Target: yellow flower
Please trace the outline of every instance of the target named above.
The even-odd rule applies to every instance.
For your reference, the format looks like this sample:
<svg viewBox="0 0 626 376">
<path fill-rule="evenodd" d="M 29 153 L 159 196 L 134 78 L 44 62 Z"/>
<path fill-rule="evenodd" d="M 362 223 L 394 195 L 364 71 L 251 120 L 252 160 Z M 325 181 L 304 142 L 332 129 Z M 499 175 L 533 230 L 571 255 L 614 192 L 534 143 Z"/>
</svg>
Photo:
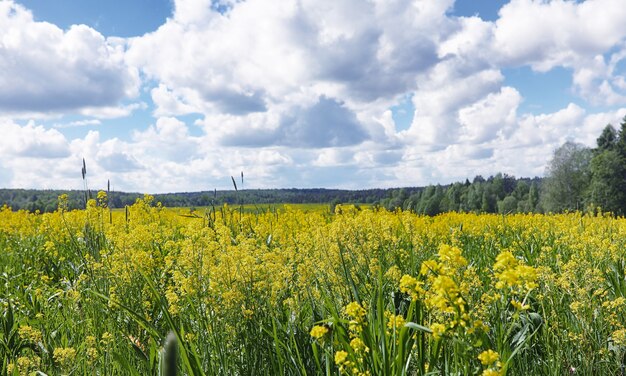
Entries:
<svg viewBox="0 0 626 376">
<path fill-rule="evenodd" d="M 38 330 L 31 327 L 31 326 L 26 325 L 24 326 L 19 327 L 18 332 L 19 337 L 23 339 L 32 343 L 38 343 L 42 341 L 42 335 L 41 331 Z"/>
<path fill-rule="evenodd" d="M 533 267 L 524 264 L 520 261 L 516 259 L 510 251 L 503 251 L 496 257 L 496 261 L 493 268 L 497 279 L 496 288 L 501 289 L 510 288 L 516 291 L 528 292 L 538 286 L 536 282 L 537 278 L 537 270 Z"/>
<path fill-rule="evenodd" d="M 107 207 L 108 203 L 108 199 L 107 194 L 105 191 L 99 191 L 97 194 L 97 202 L 98 206 L 103 207 Z"/>
<path fill-rule="evenodd" d="M 337 365 L 341 365 L 346 362 L 348 355 L 349 354 L 345 351 L 344 351 L 340 350 L 342 351 L 337 351 L 334 358 Z"/>
<path fill-rule="evenodd" d="M 35 370 L 34 369 L 38 366 L 40 362 L 40 358 L 37 356 L 29 357 L 21 356 L 23 357 L 18 357 L 17 362 L 17 368 L 19 369 L 20 375 L 27 375 L 32 373 L 30 372 Z"/>
<path fill-rule="evenodd" d="M 354 352 L 358 354 L 364 352 L 369 352 L 369 349 L 365 344 L 360 338 L 355 338 L 351 340 L 350 345 Z"/>
<path fill-rule="evenodd" d="M 355 302 L 351 302 L 345 307 L 345 311 L 346 315 L 347 315 L 359 322 L 363 319 L 366 314 L 365 310 L 359 303 Z"/>
<path fill-rule="evenodd" d="M 325 336 L 329 331 L 328 327 L 316 325 L 311 329 L 310 334 L 313 338 L 318 339 L 319 339 Z"/>
<path fill-rule="evenodd" d="M 76 356 L 76 350 L 70 346 L 66 348 L 55 348 L 53 352 L 53 357 L 54 361 L 58 363 L 62 367 L 66 367 L 70 365 L 75 360 Z"/>
<path fill-rule="evenodd" d="M 447 268 L 453 269 L 457 269 L 463 267 L 467 265 L 467 261 L 462 255 L 461 249 L 446 244 L 442 244 L 439 248 L 438 253 L 439 259 L 441 263 Z"/>
<path fill-rule="evenodd" d="M 114 342 L 114 338 L 112 334 L 108 332 L 105 332 L 102 334 L 101 343 L 103 346 L 107 346 Z"/>
<path fill-rule="evenodd" d="M 397 331 L 399 332 L 405 324 L 405 320 L 403 316 L 401 315 L 396 315 L 390 314 L 388 319 L 387 326 L 388 329 Z"/>
<path fill-rule="evenodd" d="M 613 332 L 611 336 L 616 345 L 621 346 L 622 346 L 626 345 L 626 329 L 621 329 Z"/>
<path fill-rule="evenodd" d="M 445 335 L 446 330 L 446 326 L 440 323 L 434 323 L 429 327 L 432 331 L 433 336 L 435 340 L 439 340 L 444 333 Z"/>
<path fill-rule="evenodd" d="M 415 278 L 409 275 L 405 275 L 401 277 L 399 287 L 400 291 L 407 294 L 411 296 L 412 299 L 417 300 L 419 296 L 424 294 L 424 290 L 422 289 L 423 283 Z"/>
<path fill-rule="evenodd" d="M 68 196 L 67 194 L 62 194 L 58 196 L 58 211 L 62 212 L 67 211 L 69 207 L 69 203 Z"/>
<path fill-rule="evenodd" d="M 518 262 L 517 260 L 510 251 L 504 251 L 499 254 L 496 258 L 496 262 L 494 265 L 494 270 L 499 271 L 516 267 Z"/>
<path fill-rule="evenodd" d="M 518 311 L 522 311 L 527 310 L 531 307 L 529 305 L 525 304 L 514 299 L 512 300 L 511 301 L 511 305 Z"/>
<path fill-rule="evenodd" d="M 484 351 L 478 355 L 478 359 L 480 360 L 483 365 L 489 366 L 493 364 L 499 360 L 499 354 L 491 349 Z"/>
<path fill-rule="evenodd" d="M 441 269 L 440 268 L 439 262 L 438 264 L 436 260 L 428 260 L 423 262 L 420 268 L 420 274 L 422 275 L 426 275 L 430 272 L 437 272 Z"/>
<path fill-rule="evenodd" d="M 482 372 L 482 376 L 499 376 L 501 375 L 500 371 L 499 371 L 492 369 L 487 369 Z"/>
</svg>

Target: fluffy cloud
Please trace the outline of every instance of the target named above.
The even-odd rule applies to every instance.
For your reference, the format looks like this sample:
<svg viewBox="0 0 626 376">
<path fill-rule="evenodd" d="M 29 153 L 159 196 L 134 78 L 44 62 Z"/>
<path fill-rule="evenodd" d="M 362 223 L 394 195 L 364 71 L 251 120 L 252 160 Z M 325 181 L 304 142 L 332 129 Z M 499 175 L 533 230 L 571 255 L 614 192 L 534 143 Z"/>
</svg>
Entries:
<svg viewBox="0 0 626 376">
<path fill-rule="evenodd" d="M 13 157 L 21 157 L 47 159 L 53 159 L 66 157 L 70 154 L 68 141 L 60 132 L 54 129 L 47 129 L 40 125 L 36 125 L 31 121 L 26 126 L 21 126 L 8 120 L 4 120 L 0 119 L 0 128 L 3 132 L 3 137 L 0 137 L 0 155 L 10 158 Z"/>
<path fill-rule="evenodd" d="M 626 103 L 625 89 L 621 84 L 624 80 L 623 74 L 615 71 L 616 64 L 623 59 L 626 53 L 625 45 L 626 31 L 623 27 L 623 21 L 626 16 L 626 9 L 620 0 L 597 0 L 581 2 L 559 0 L 550 2 L 523 0 L 514 0 L 502 8 L 494 30 L 494 54 L 498 56 L 499 64 L 514 65 L 524 65 L 529 64 L 536 70 L 545 72 L 557 66 L 572 68 L 574 89 L 579 95 L 597 105 L 613 105 Z"/>
<path fill-rule="evenodd" d="M 480 71 L 470 75 L 465 75 L 457 69 L 455 62 L 451 60 L 445 63 L 440 64 L 426 75 L 420 77 L 418 81 L 420 89 L 415 92 L 412 99 L 415 110 L 415 115 L 410 129 L 403 133 L 408 142 L 425 145 L 434 150 L 459 141 L 463 134 L 462 123 L 466 133 L 469 129 L 479 127 L 479 124 L 474 125 L 466 120 L 471 112 L 471 106 L 477 106 L 490 100 L 489 95 L 500 88 L 503 77 L 499 71 L 491 69 Z M 472 120 L 476 120 L 482 116 L 474 116 Z M 499 118 L 492 121 L 502 120 Z M 498 104 L 488 104 L 493 106 Z"/>
<path fill-rule="evenodd" d="M 108 106 L 116 106 L 121 99 L 136 96 L 139 83 L 137 70 L 128 66 L 125 62 L 123 41 L 111 39 L 107 40 L 98 32 L 84 25 L 75 25 L 65 32 L 51 23 L 34 21 L 31 12 L 12 1 L 1 1 L 0 6 L 0 95 L 0 111 L 7 113 L 45 113 L 77 110 L 82 108 Z"/>
<path fill-rule="evenodd" d="M 626 31 L 623 27 L 623 21 L 626 17 L 626 9 L 620 0 L 595 0 L 581 2 L 558 0 L 548 2 L 532 0 L 513 0 L 500 10 L 500 18 L 496 21 L 495 36 L 495 47 L 501 54 L 501 59 L 517 65 L 532 64 L 537 70 L 546 71 L 555 66 L 573 64 L 581 57 L 591 58 L 603 54 L 622 41 L 626 35 Z"/>
<path fill-rule="evenodd" d="M 250 125 L 250 130 L 257 128 L 272 130 L 290 128 L 294 123 L 296 136 L 308 125 L 312 113 L 329 103 L 317 98 L 333 98 L 342 108 L 366 119 L 368 133 L 380 125 L 363 113 L 376 106 L 379 116 L 392 99 L 416 88 L 415 76 L 438 63 L 437 43 L 453 30 L 453 22 L 444 15 L 453 1 L 393 1 L 367 2 L 346 0 L 333 2 L 305 1 L 286 1 L 279 6 L 268 6 L 265 1 L 253 0 L 227 5 L 228 11 L 224 15 L 207 6 L 207 1 L 180 0 L 175 2 L 175 15 L 156 31 L 131 41 L 128 59 L 161 84 L 151 92 L 159 115 L 178 115 L 197 111 L 208 116 L 248 116 L 259 121 L 257 113 L 269 113 L 260 125 Z M 328 136 L 326 141 L 311 140 L 311 146 L 344 145 L 343 137 L 323 128 L 319 136 Z M 272 137 L 259 133 L 256 137 L 262 144 Z M 288 144 L 279 133 L 275 144 Z M 339 132 L 344 132 L 346 121 L 340 118 Z M 217 133 L 232 133 L 232 129 L 225 126 Z M 290 113 L 302 108 L 303 114 L 294 116 Z M 355 139 L 365 139 L 363 134 Z"/>
<path fill-rule="evenodd" d="M 0 96 L 1 114 L 72 113 L 88 116 L 88 120 L 55 119 L 56 124 L 99 124 L 97 132 L 6 121 L 0 125 L 10 136 L 0 141 L 0 184 L 14 186 L 75 187 L 83 156 L 87 161 L 91 186 L 102 187 L 109 178 L 117 189 L 156 192 L 230 188 L 229 176 L 245 171 L 247 187 L 304 187 L 319 186 L 353 188 L 419 185 L 457 181 L 479 174 L 487 176 L 499 171 L 520 176 L 542 175 L 553 150 L 568 139 L 592 145 L 605 123 L 617 124 L 626 112 L 626 80 L 623 69 L 626 52 L 626 30 L 621 26 L 626 10 L 619 0 L 562 1 L 514 0 L 503 6 L 496 21 L 450 15 L 454 0 L 338 0 L 286 0 L 277 5 L 263 0 L 175 0 L 175 12 L 157 31 L 128 40 L 106 39 L 87 26 L 74 26 L 65 31 L 45 22 L 35 22 L 28 11 L 10 1 L 0 2 L 0 82 L 6 90 Z M 572 93 L 582 100 L 548 114 L 522 113 L 520 105 L 530 99 L 506 80 L 506 69 L 526 66 L 543 73 L 560 66 L 572 73 Z M 150 105 L 154 119 L 130 128 L 126 135 L 104 137 L 110 118 L 127 116 Z M 394 124 L 393 108 L 409 101 L 414 109 L 411 124 Z M 122 103 L 140 92 L 139 76 L 152 103 Z M 187 114 L 194 114 L 195 124 L 189 124 Z"/>
</svg>

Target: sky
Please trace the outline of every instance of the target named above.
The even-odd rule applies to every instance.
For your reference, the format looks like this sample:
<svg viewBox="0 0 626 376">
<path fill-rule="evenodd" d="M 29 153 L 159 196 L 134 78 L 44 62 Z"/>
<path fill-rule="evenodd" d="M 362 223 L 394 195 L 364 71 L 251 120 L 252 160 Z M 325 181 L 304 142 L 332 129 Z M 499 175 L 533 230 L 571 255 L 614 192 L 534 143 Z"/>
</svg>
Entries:
<svg viewBox="0 0 626 376">
<path fill-rule="evenodd" d="M 623 0 L 222 0 L 0 0 L 0 188 L 81 189 L 82 159 L 86 161 L 88 186 L 94 190 L 105 188 L 109 179 L 114 190 L 153 193 L 231 189 L 231 176 L 245 175 L 245 188 L 379 188 L 444 184 L 500 172 L 519 177 L 543 176 L 554 150 L 568 140 L 592 146 L 606 124 L 619 125 L 626 113 L 626 9 Z"/>
</svg>

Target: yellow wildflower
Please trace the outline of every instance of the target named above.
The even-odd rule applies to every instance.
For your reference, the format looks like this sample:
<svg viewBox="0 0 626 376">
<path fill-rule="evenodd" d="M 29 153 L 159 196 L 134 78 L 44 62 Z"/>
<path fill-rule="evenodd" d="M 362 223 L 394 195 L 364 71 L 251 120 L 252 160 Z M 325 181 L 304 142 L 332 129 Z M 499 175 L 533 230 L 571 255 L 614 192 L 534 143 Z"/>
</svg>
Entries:
<svg viewBox="0 0 626 376">
<path fill-rule="evenodd" d="M 439 340 L 441 337 L 446 331 L 446 326 L 440 323 L 432 323 L 430 327 L 432 333 L 435 340 Z"/>
<path fill-rule="evenodd" d="M 529 305 L 525 304 L 514 299 L 512 300 L 511 301 L 511 305 L 518 311 L 522 311 L 527 310 L 531 307 Z"/>
<path fill-rule="evenodd" d="M 324 326 L 316 325 L 311 329 L 310 334 L 313 338 L 318 339 L 322 338 L 323 337 L 329 332 L 328 328 Z"/>
<path fill-rule="evenodd" d="M 26 325 L 19 327 L 18 332 L 19 337 L 23 339 L 32 343 L 38 343 L 42 341 L 42 334 L 40 330 L 35 329 L 30 326 Z"/>
<path fill-rule="evenodd" d="M 346 315 L 347 315 L 359 322 L 363 319 L 366 314 L 365 310 L 359 303 L 355 302 L 351 302 L 345 307 L 345 311 Z"/>
<path fill-rule="evenodd" d="M 62 367 L 66 367 L 72 364 L 76 357 L 76 350 L 70 346 L 66 348 L 55 348 L 53 352 L 53 357 L 54 361 L 58 363 Z"/>
<path fill-rule="evenodd" d="M 346 362 L 348 355 L 349 354 L 345 351 L 341 350 L 342 351 L 337 351 L 334 358 L 335 362 L 337 365 L 341 365 Z"/>
<path fill-rule="evenodd" d="M 484 351 L 478 355 L 478 359 L 480 360 L 483 365 L 490 366 L 499 360 L 499 354 L 492 350 L 491 349 Z"/>
<path fill-rule="evenodd" d="M 625 346 L 626 344 L 626 329 L 621 329 L 613 332 L 611 336 L 616 345 L 621 346 Z"/>
<path fill-rule="evenodd" d="M 360 338 L 355 338 L 350 341 L 350 346 L 354 351 L 356 354 L 369 352 L 369 349 L 365 344 Z"/>
<path fill-rule="evenodd" d="M 405 275 L 401 277 L 399 287 L 400 291 L 407 294 L 411 296 L 411 298 L 415 300 L 419 298 L 419 296 L 424 294 L 424 290 L 422 289 L 423 283 L 415 278 L 409 275 Z"/>
<path fill-rule="evenodd" d="M 482 372 L 482 376 L 500 376 L 501 374 L 501 372 L 493 369 L 487 369 Z"/>
</svg>

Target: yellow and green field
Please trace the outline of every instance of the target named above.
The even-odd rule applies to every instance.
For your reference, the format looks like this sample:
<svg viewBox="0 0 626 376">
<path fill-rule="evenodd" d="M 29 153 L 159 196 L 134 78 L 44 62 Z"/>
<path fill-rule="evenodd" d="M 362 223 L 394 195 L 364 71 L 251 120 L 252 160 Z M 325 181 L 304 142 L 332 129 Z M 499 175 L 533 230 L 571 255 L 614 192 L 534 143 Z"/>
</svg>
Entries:
<svg viewBox="0 0 626 376">
<path fill-rule="evenodd" d="M 316 210 L 291 207 L 256 212 L 227 206 L 214 211 L 165 210 L 148 196 L 124 211 L 109 213 L 103 193 L 83 211 L 65 211 L 62 198 L 58 212 L 44 214 L 0 210 L 0 375 L 159 375 L 164 366 L 160 355 L 167 332 L 175 332 L 179 345 L 178 367 L 180 374 L 209 375 L 622 375 L 626 345 L 626 220 L 605 215 L 487 215 L 451 213 L 432 217 L 339 205 L 332 215 L 325 206 Z"/>
</svg>

